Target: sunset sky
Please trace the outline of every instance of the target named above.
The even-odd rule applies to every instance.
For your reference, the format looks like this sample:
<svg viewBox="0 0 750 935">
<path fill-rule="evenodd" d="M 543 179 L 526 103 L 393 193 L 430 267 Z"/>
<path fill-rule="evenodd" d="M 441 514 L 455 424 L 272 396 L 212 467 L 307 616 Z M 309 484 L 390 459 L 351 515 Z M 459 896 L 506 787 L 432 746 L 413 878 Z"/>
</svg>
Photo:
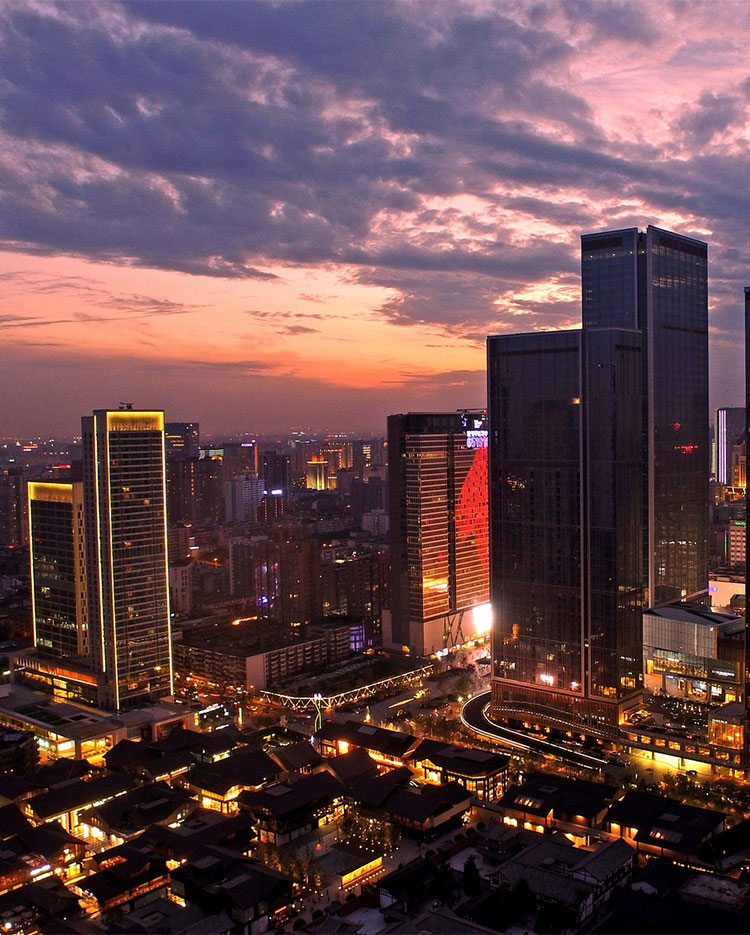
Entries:
<svg viewBox="0 0 750 935">
<path fill-rule="evenodd" d="M 0 330 L 0 435 L 73 435 L 82 413 L 128 400 L 138 407 L 164 408 L 170 421 L 199 420 L 203 431 L 382 430 L 389 411 L 483 405 L 486 334 L 575 326 L 580 318 L 579 236 L 584 231 L 655 224 L 709 241 L 712 405 L 738 405 L 742 397 L 742 287 L 750 282 L 750 58 L 747 47 L 750 6 L 747 2 L 415 2 L 170 2 L 7 2 L 0 7 Z"/>
</svg>

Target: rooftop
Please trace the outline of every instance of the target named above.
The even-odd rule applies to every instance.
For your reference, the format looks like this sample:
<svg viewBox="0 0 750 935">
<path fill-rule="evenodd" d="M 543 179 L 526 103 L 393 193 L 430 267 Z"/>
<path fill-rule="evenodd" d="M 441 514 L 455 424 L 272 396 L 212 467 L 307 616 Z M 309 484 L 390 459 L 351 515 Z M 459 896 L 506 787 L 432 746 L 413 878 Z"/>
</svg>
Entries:
<svg viewBox="0 0 750 935">
<path fill-rule="evenodd" d="M 133 789 L 133 782 L 122 774 L 114 774 L 85 782 L 77 782 L 39 794 L 28 800 L 25 804 L 36 817 L 44 821 L 65 813 L 85 808 L 125 793 Z"/>
<path fill-rule="evenodd" d="M 605 824 L 610 827 L 615 823 L 622 828 L 638 829 L 635 838 L 636 842 L 685 853 L 694 853 L 705 840 L 723 830 L 724 814 L 707 809 L 682 804 L 678 801 L 649 793 L 630 789 L 622 799 L 613 804 L 606 815 Z"/>
<path fill-rule="evenodd" d="M 331 773 L 325 771 L 304 777 L 293 783 L 278 783 L 257 791 L 247 791 L 240 794 L 239 803 L 254 813 L 265 812 L 277 819 L 284 819 L 292 817 L 294 813 L 314 810 L 344 794 L 344 787 Z"/>
<path fill-rule="evenodd" d="M 403 757 L 418 743 L 418 738 L 412 735 L 389 729 L 377 727 L 351 719 L 341 723 L 329 720 L 322 724 L 316 735 L 319 739 L 333 741 L 342 741 L 354 746 L 359 746 L 367 750 L 373 750 L 382 754 L 395 757 Z"/>
<path fill-rule="evenodd" d="M 448 744 L 429 739 L 423 739 L 410 756 L 416 763 L 428 759 L 440 768 L 459 774 L 467 776 L 480 776 L 494 773 L 506 768 L 510 760 L 508 755 L 482 749 L 453 744 Z"/>
<path fill-rule="evenodd" d="M 223 796 L 233 787 L 240 786 L 247 788 L 255 788 L 278 777 L 284 770 L 264 751 L 242 748 L 229 757 L 209 764 L 200 764 L 194 767 L 188 775 L 187 780 L 191 786 Z"/>
<path fill-rule="evenodd" d="M 655 606 L 644 611 L 644 615 L 653 616 L 704 626 L 715 626 L 737 625 L 738 619 L 736 615 L 723 613 L 710 610 L 703 605 L 684 602 Z"/>
</svg>

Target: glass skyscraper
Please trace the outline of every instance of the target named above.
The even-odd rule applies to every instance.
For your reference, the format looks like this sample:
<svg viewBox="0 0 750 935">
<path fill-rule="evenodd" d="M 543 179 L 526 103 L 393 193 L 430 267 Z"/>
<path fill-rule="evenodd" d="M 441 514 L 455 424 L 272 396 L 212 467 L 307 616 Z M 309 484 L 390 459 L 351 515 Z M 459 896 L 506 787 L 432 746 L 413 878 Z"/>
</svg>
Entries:
<svg viewBox="0 0 750 935">
<path fill-rule="evenodd" d="M 116 709 L 130 708 L 172 694 L 172 673 L 167 563 L 164 415 L 157 411 L 125 410 L 100 410 L 82 420 L 84 461 L 84 492 L 91 654 L 93 668 L 99 683 L 101 705 Z"/>
<path fill-rule="evenodd" d="M 643 334 L 644 394 L 644 441 L 646 454 L 644 534 L 645 538 L 647 603 L 656 604 L 704 593 L 708 586 L 708 535 L 707 480 L 710 469 L 708 426 L 708 349 L 707 244 L 651 226 L 643 233 L 634 228 L 582 236 L 582 299 L 584 328 L 621 327 L 637 329 Z"/>
<path fill-rule="evenodd" d="M 491 591 L 493 608 L 493 711 L 502 718 L 537 716 L 554 725 L 574 724 L 593 733 L 611 737 L 624 711 L 639 704 L 642 686 L 640 627 L 643 598 L 642 546 L 642 464 L 641 337 L 637 332 L 606 328 L 590 332 L 570 331 L 490 337 L 488 344 L 490 460 Z"/>
<path fill-rule="evenodd" d="M 706 244 L 651 227 L 643 234 L 635 229 L 586 235 L 582 239 L 583 330 L 491 337 L 488 342 L 490 445 L 490 488 L 491 596 L 493 607 L 493 709 L 499 717 L 522 719 L 532 715 L 556 727 L 574 726 L 612 738 L 625 712 L 640 702 L 642 686 L 642 610 L 645 605 L 700 595 L 708 587 L 708 482 L 707 307 Z"/>
</svg>

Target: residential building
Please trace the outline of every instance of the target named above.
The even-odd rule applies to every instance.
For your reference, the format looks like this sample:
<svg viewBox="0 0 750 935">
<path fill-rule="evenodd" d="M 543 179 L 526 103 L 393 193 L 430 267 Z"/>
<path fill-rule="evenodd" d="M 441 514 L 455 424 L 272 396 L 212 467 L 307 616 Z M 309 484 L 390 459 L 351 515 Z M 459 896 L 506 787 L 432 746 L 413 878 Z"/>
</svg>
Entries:
<svg viewBox="0 0 750 935">
<path fill-rule="evenodd" d="M 27 478 L 22 467 L 12 466 L 0 466 L 0 545 L 9 545 L 14 547 L 25 545 L 28 539 L 27 500 L 26 490 Z"/>
<path fill-rule="evenodd" d="M 40 655 L 59 659 L 84 657 L 89 651 L 85 542 L 83 507 L 83 485 L 79 483 L 49 483 L 29 482 L 28 487 L 28 512 L 30 523 L 30 561 L 34 644 Z"/>
<path fill-rule="evenodd" d="M 256 523 L 258 510 L 265 493 L 264 481 L 256 474 L 251 473 L 235 477 L 224 484 L 225 523 L 243 522 Z"/>
<path fill-rule="evenodd" d="M 322 614 L 321 573 L 321 552 L 317 541 L 304 527 L 297 525 L 279 525 L 266 536 L 252 537 L 234 537 L 229 541 L 230 585 L 232 596 L 248 597 L 257 608 L 258 615 L 287 625 L 300 626 L 319 620 Z"/>
<path fill-rule="evenodd" d="M 265 621 L 238 621 L 238 626 L 226 625 L 184 632 L 182 640 L 174 643 L 174 664 L 182 684 L 194 684 L 210 691 L 240 690 L 255 693 L 264 689 L 277 689 L 292 676 L 316 669 L 332 667 L 348 658 L 352 653 L 352 624 L 333 620 L 324 625 L 307 627 L 297 631 Z"/>
</svg>

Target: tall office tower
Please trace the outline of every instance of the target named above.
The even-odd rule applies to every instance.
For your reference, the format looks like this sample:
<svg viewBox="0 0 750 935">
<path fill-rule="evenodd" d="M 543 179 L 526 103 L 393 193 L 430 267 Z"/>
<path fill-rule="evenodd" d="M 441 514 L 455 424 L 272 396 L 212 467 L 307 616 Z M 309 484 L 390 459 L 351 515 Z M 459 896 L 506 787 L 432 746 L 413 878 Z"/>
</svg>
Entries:
<svg viewBox="0 0 750 935">
<path fill-rule="evenodd" d="M 489 631 L 487 449 L 486 413 L 482 410 L 447 413 L 409 413 L 388 417 L 390 548 L 391 561 L 390 614 L 384 614 L 384 641 L 427 656 Z"/>
<path fill-rule="evenodd" d="M 89 652 L 88 635 L 84 521 L 83 512 L 83 484 L 77 483 L 29 482 L 28 487 L 28 506 L 30 525 L 30 553 L 32 609 L 35 647 L 39 656 L 56 659 L 82 658 Z"/>
<path fill-rule="evenodd" d="M 384 510 L 387 506 L 387 485 L 381 477 L 372 476 L 365 480 L 355 477 L 352 482 L 350 496 L 352 515 L 357 527 L 361 525 L 364 514 L 373 510 Z"/>
<path fill-rule="evenodd" d="M 741 407 L 724 407 L 716 410 L 715 442 L 716 446 L 716 479 L 718 483 L 729 486 L 736 486 L 735 479 L 732 469 L 732 451 L 735 446 L 743 442 L 745 431 L 745 410 Z"/>
<path fill-rule="evenodd" d="M 187 423 L 171 422 L 165 424 L 165 444 L 167 460 L 182 460 L 199 457 L 200 439 L 199 423 Z"/>
<path fill-rule="evenodd" d="M 644 521 L 643 525 L 646 556 L 647 602 L 651 605 L 704 593 L 708 586 L 708 535 L 707 480 L 710 467 L 708 394 L 707 244 L 650 226 L 645 233 L 631 229 L 584 235 L 582 239 L 583 330 L 612 327 L 639 330 L 643 335 L 643 391 L 646 458 Z"/>
<path fill-rule="evenodd" d="M 273 450 L 262 451 L 261 460 L 261 475 L 265 482 L 266 488 L 269 492 L 275 490 L 287 494 L 291 486 L 291 465 L 289 456 Z"/>
<path fill-rule="evenodd" d="M 708 586 L 707 246 L 703 243 L 651 227 L 582 236 L 583 331 L 489 338 L 489 356 L 492 604 L 495 613 L 493 703 L 497 715 L 520 718 L 530 713 L 557 726 L 562 722 L 613 737 L 623 713 L 638 702 L 642 685 L 641 613 L 643 606 L 701 594 Z"/>
<path fill-rule="evenodd" d="M 488 338 L 491 584 L 494 615 L 492 705 L 500 718 L 525 720 L 531 715 L 558 727 L 565 724 L 603 736 L 614 737 L 623 714 L 640 702 L 642 691 L 641 615 L 643 607 L 642 494 L 643 476 L 641 335 L 636 331 L 606 329 L 497 336 Z"/>
<path fill-rule="evenodd" d="M 168 593 L 164 423 L 163 412 L 124 410 L 100 410 L 82 420 L 84 467 L 84 493 L 90 637 L 92 665 L 99 681 L 100 703 L 116 710 L 134 707 L 172 694 L 171 632 Z"/>
</svg>

